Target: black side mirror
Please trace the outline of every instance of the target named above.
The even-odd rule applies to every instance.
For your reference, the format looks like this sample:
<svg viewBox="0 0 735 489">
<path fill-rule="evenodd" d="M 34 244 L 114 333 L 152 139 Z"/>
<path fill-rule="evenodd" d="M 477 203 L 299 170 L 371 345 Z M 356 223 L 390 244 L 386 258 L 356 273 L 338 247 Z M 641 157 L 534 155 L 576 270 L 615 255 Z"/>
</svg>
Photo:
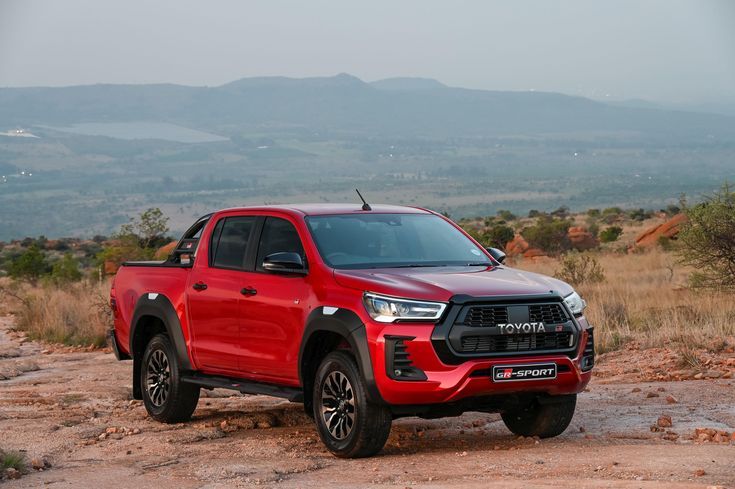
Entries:
<svg viewBox="0 0 735 489">
<path fill-rule="evenodd" d="M 306 274 L 306 267 L 300 254 L 292 252 L 278 252 L 266 256 L 262 264 L 262 268 L 267 271 L 274 273 L 291 274 Z"/>
<path fill-rule="evenodd" d="M 491 247 L 486 248 L 486 249 L 494 259 L 500 263 L 503 263 L 506 257 L 506 255 L 504 252 L 497 248 Z"/>
</svg>

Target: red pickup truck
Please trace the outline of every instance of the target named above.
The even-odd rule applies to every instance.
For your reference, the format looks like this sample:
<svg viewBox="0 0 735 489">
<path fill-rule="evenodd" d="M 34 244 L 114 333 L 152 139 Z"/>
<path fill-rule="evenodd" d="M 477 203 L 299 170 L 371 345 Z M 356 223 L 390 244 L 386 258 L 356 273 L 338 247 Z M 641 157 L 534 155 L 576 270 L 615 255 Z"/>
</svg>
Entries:
<svg viewBox="0 0 735 489">
<path fill-rule="evenodd" d="M 340 457 L 370 456 L 380 451 L 388 437 L 392 420 L 404 416 L 437 417 L 458 415 L 466 411 L 499 412 L 508 428 L 518 435 L 548 437 L 560 435 L 572 421 L 577 395 L 589 382 L 594 361 L 593 330 L 582 314 L 586 304 L 570 286 L 560 280 L 503 266 L 503 252 L 482 247 L 452 221 L 429 210 L 394 206 L 313 204 L 233 208 L 203 216 L 186 232 L 169 258 L 160 262 L 127 262 L 118 272 L 110 292 L 116 327 L 108 334 L 118 359 L 133 359 L 133 396 L 143 400 L 149 415 L 162 422 L 183 422 L 193 415 L 201 388 L 229 388 L 245 393 L 278 396 L 304 404 L 305 411 L 314 418 L 321 439 L 330 451 Z"/>
</svg>

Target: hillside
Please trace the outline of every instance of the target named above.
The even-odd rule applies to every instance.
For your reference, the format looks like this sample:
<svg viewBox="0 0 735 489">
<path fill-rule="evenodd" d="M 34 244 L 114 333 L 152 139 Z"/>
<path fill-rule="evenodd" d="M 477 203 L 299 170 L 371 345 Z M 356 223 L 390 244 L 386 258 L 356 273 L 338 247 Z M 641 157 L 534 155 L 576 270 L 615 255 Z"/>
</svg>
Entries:
<svg viewBox="0 0 735 489">
<path fill-rule="evenodd" d="M 594 132 L 646 135 L 650 137 L 735 138 L 735 119 L 724 116 L 605 104 L 587 99 L 553 93 L 485 91 L 448 87 L 434 80 L 407 78 L 388 79 L 368 84 L 346 73 L 331 77 L 296 79 L 278 77 L 246 78 L 217 87 L 190 87 L 174 85 L 99 85 L 58 88 L 0 88 L 0 126 L 12 127 L 39 124 L 67 124 L 83 122 L 158 121 L 173 122 L 196 128 L 222 127 L 232 125 L 250 127 L 291 128 L 295 126 L 311 130 L 352 131 L 373 135 L 452 137 L 463 136 L 481 137 L 526 134 Z"/>
<path fill-rule="evenodd" d="M 191 87 L 172 85 L 100 85 L 57 88 L 0 88 L 0 240 L 42 235 L 50 237 L 107 234 L 147 207 L 161 207 L 172 219 L 172 229 L 182 232 L 195 217 L 225 206 L 285 202 L 353 201 L 356 186 L 373 202 L 424 206 L 450 213 L 455 218 L 493 214 L 500 208 L 524 214 L 533 209 L 550 211 L 563 205 L 578 211 L 592 206 L 659 209 L 676 202 L 682 192 L 694 197 L 735 179 L 735 118 L 646 107 L 613 106 L 582 98 L 552 93 L 483 91 L 449 87 L 433 79 L 395 78 L 366 83 L 348 74 L 302 79 L 275 77 L 246 78 L 217 87 Z M 18 128 L 34 137 L 16 137 Z"/>
</svg>

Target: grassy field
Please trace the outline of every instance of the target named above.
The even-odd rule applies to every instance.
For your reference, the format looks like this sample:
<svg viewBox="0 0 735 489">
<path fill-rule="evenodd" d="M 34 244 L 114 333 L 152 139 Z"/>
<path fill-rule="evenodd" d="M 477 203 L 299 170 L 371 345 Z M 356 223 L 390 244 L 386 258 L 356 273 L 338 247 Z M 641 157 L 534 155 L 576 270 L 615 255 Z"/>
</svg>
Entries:
<svg viewBox="0 0 735 489">
<path fill-rule="evenodd" d="M 635 341 L 643 348 L 662 346 L 671 346 L 686 356 L 687 348 L 703 348 L 715 350 L 722 347 L 726 337 L 735 335 L 735 302 L 731 294 L 687 288 L 687 278 L 691 271 L 676 264 L 675 257 L 670 253 L 655 249 L 647 252 L 630 254 L 612 253 L 601 253 L 596 256 L 605 273 L 605 280 L 595 284 L 584 284 L 577 287 L 578 291 L 588 302 L 586 316 L 595 327 L 596 344 L 598 353 L 619 349 L 625 343 Z M 551 259 L 542 259 L 538 261 L 520 261 L 513 265 L 519 268 L 555 276 L 559 266 L 558 261 Z"/>
</svg>

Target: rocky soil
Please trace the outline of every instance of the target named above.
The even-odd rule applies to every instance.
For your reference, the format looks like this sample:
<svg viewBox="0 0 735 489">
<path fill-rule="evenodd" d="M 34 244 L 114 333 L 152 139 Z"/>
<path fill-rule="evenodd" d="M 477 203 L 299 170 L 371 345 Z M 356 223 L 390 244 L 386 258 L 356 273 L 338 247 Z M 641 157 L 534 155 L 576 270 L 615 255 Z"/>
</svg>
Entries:
<svg viewBox="0 0 735 489">
<path fill-rule="evenodd" d="M 413 418 L 397 420 L 387 446 L 378 457 L 359 460 L 339 460 L 328 454 L 319 441 L 311 421 L 303 413 L 300 405 L 262 396 L 233 395 L 228 391 L 205 391 L 191 423 L 166 426 L 149 420 L 140 402 L 131 400 L 130 362 L 116 362 L 111 352 L 51 348 L 23 340 L 22 336 L 8 331 L 10 319 L 0 318 L 0 449 L 24 451 L 28 462 L 26 473 L 5 473 L 3 487 L 57 487 L 218 488 L 256 485 L 291 487 L 520 487 L 641 488 L 735 487 L 735 380 L 725 377 L 729 354 L 720 354 L 712 364 L 719 377 L 703 375 L 701 380 L 674 380 L 676 375 L 665 375 L 667 353 L 627 350 L 601 357 L 599 375 L 580 396 L 577 413 L 569 429 L 561 436 L 550 440 L 520 439 L 509 434 L 497 415 L 469 413 L 461 417 L 429 421 Z"/>
</svg>

